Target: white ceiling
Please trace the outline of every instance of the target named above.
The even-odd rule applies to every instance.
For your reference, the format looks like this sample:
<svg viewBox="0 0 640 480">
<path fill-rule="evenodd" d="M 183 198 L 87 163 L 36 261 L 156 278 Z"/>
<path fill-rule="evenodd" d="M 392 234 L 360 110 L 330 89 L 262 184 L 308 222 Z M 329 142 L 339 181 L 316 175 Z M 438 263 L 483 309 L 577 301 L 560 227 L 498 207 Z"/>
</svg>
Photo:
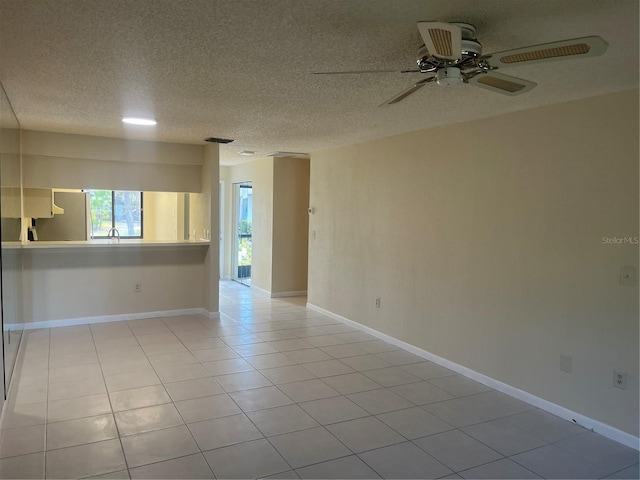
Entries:
<svg viewBox="0 0 640 480">
<path fill-rule="evenodd" d="M 239 150 L 254 150 L 260 155 L 276 150 L 310 152 L 328 147 L 351 144 L 385 136 L 638 87 L 638 0 L 0 0 L 0 78 L 24 129 L 197 143 L 210 136 L 236 139 L 235 143 L 220 148 L 223 165 L 253 158 L 238 156 Z M 506 73 L 539 83 L 533 91 L 517 97 L 508 97 L 468 85 L 446 88 L 430 83 L 401 104 L 377 107 L 421 77 L 417 74 L 311 75 L 311 72 L 369 69 L 406 69 L 415 67 L 415 52 L 421 43 L 415 22 L 425 20 L 460 21 L 474 24 L 485 53 L 588 35 L 600 35 L 611 45 L 603 57 L 510 68 Z M 159 123 L 155 128 L 122 127 L 121 116 L 154 116 Z"/>
</svg>

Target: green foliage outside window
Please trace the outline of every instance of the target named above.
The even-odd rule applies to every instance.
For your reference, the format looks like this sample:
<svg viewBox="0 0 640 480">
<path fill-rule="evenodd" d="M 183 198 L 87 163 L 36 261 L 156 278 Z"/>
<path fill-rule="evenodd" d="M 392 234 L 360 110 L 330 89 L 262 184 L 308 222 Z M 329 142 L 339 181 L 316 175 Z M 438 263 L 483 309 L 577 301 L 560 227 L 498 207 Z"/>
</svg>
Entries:
<svg viewBox="0 0 640 480">
<path fill-rule="evenodd" d="M 90 190 L 90 208 L 92 228 L 92 235 L 95 237 L 106 237 L 111 228 L 117 228 L 121 237 L 142 237 L 142 192 L 136 191 Z"/>
</svg>

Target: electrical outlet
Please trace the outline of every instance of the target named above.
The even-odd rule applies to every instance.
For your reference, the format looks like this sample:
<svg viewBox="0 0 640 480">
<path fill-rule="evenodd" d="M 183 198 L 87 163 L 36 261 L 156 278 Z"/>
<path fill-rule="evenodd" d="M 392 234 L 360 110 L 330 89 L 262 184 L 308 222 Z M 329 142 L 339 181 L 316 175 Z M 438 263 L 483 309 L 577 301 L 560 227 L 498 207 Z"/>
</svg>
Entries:
<svg viewBox="0 0 640 480">
<path fill-rule="evenodd" d="M 614 371 L 613 386 L 620 389 L 625 390 L 627 386 L 627 374 L 628 373 L 615 370 Z"/>
<path fill-rule="evenodd" d="M 137 293 L 141 292 L 141 284 L 140 282 L 136 282 L 134 287 L 134 291 Z"/>
<path fill-rule="evenodd" d="M 380 308 L 380 304 L 381 302 L 380 297 L 376 297 L 375 302 L 375 304 L 376 308 Z"/>
<path fill-rule="evenodd" d="M 560 370 L 567 373 L 571 373 L 572 371 L 572 357 L 570 356 L 566 356 L 561 354 L 560 357 Z"/>
<path fill-rule="evenodd" d="M 316 236 L 316 231 L 314 231 L 316 230 L 312 231 L 312 239 L 314 239 L 315 241 L 317 234 Z"/>
<path fill-rule="evenodd" d="M 620 284 L 628 286 L 634 286 L 636 282 L 636 269 L 631 266 L 622 266 L 620 274 Z"/>
</svg>

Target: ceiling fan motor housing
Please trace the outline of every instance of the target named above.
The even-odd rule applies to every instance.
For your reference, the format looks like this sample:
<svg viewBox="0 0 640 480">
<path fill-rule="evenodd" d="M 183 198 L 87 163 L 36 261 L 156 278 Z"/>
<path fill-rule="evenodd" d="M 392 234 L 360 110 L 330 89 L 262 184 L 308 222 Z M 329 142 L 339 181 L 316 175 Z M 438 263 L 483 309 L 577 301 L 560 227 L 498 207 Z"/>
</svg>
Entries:
<svg viewBox="0 0 640 480">
<path fill-rule="evenodd" d="M 454 86 L 459 85 L 463 81 L 461 76 L 461 72 L 459 68 L 455 67 L 446 67 L 438 70 L 436 76 L 436 81 L 438 85 L 443 86 Z"/>
<path fill-rule="evenodd" d="M 473 39 L 464 39 L 461 41 L 462 47 L 462 52 L 463 56 L 478 56 L 482 55 L 482 46 L 477 40 Z"/>
<path fill-rule="evenodd" d="M 451 22 L 452 24 L 457 26 L 460 28 L 461 34 L 462 39 L 476 39 L 476 29 L 474 25 L 468 23 L 462 22 Z"/>
<path fill-rule="evenodd" d="M 483 54 L 483 47 L 476 37 L 476 30 L 473 25 L 457 22 L 428 22 L 417 22 L 418 29 L 424 43 L 419 47 L 417 60 L 418 70 L 403 70 L 402 73 L 415 73 L 428 74 L 425 79 L 417 81 L 382 105 L 390 105 L 398 103 L 429 83 L 434 82 L 441 86 L 454 86 L 465 83 L 506 95 L 513 96 L 528 92 L 537 85 L 533 82 L 496 72 L 499 68 L 523 64 L 534 64 L 545 61 L 558 60 L 569 58 L 592 57 L 604 54 L 608 46 L 607 42 L 597 36 L 584 37 L 519 48 L 491 54 Z M 360 73 L 358 72 L 326 72 L 330 73 Z"/>
</svg>

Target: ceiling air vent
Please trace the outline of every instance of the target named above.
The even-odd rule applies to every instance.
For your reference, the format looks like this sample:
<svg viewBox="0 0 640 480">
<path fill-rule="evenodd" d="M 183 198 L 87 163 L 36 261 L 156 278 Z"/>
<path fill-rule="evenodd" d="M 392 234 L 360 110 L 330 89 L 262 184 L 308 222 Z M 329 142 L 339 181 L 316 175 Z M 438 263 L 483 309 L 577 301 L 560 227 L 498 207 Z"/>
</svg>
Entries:
<svg viewBox="0 0 640 480">
<path fill-rule="evenodd" d="M 233 139 L 225 139 L 213 137 L 210 137 L 203 140 L 206 142 L 213 143 L 226 144 L 230 143 L 234 141 Z"/>
</svg>

